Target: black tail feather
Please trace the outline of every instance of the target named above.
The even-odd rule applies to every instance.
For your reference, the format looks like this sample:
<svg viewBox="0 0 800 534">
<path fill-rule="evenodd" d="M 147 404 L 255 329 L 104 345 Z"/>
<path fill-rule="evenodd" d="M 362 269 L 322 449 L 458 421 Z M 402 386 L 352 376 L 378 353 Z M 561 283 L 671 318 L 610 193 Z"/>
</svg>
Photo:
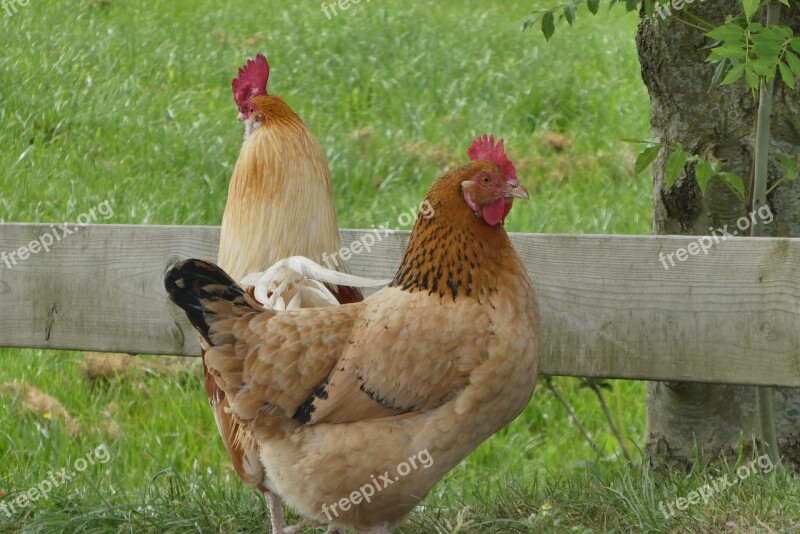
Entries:
<svg viewBox="0 0 800 534">
<path fill-rule="evenodd" d="M 185 312 L 189 320 L 207 342 L 211 343 L 209 332 L 210 328 L 207 319 L 208 315 L 213 313 L 208 310 L 203 301 L 225 300 L 232 302 L 244 296 L 244 290 L 219 267 L 212 263 L 196 259 L 189 259 L 176 263 L 165 275 L 165 287 L 170 299 Z"/>
</svg>

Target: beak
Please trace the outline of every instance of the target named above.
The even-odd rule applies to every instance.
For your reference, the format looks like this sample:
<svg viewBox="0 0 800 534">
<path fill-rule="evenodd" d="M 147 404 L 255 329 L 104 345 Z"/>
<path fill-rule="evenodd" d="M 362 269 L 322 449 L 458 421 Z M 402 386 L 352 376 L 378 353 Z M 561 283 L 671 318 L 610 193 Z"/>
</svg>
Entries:
<svg viewBox="0 0 800 534">
<path fill-rule="evenodd" d="M 238 115 L 237 120 L 237 122 L 244 122 L 245 120 L 244 114 L 240 112 Z"/>
<path fill-rule="evenodd" d="M 505 191 L 505 198 L 517 198 L 526 200 L 529 199 L 529 194 L 527 190 L 518 182 L 513 182 L 508 184 Z"/>
</svg>

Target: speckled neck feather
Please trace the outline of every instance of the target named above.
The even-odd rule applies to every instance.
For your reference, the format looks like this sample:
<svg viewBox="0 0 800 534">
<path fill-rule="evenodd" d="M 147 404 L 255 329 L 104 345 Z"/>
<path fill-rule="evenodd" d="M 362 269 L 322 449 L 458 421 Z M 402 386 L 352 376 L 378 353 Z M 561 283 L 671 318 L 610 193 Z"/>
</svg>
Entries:
<svg viewBox="0 0 800 534">
<path fill-rule="evenodd" d="M 431 189 L 426 198 L 433 209 L 433 216 L 427 218 L 420 214 L 417 219 L 402 264 L 390 285 L 409 292 L 426 291 L 430 294 L 438 294 L 441 299 L 449 295 L 454 301 L 460 298 L 472 298 L 483 304 L 489 295 L 496 291 L 496 283 L 505 263 L 516 256 L 503 226 L 490 226 L 474 214 L 463 199 L 461 181 L 468 177 L 473 166 L 466 166 L 452 171 L 441 178 Z"/>
</svg>

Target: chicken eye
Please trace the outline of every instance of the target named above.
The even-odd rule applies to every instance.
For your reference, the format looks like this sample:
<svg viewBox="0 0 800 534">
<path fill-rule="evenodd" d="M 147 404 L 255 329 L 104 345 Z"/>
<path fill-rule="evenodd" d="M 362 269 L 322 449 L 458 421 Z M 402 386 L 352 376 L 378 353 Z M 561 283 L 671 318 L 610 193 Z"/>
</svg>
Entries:
<svg viewBox="0 0 800 534">
<path fill-rule="evenodd" d="M 491 178 L 487 175 L 483 175 L 481 178 L 481 182 L 485 185 L 487 185 L 491 182 Z"/>
</svg>

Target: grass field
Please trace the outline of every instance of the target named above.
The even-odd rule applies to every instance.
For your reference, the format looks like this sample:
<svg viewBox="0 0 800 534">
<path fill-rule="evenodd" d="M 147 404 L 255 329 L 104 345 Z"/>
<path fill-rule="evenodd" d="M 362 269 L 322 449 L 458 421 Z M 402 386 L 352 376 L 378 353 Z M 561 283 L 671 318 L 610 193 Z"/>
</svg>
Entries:
<svg viewBox="0 0 800 534">
<path fill-rule="evenodd" d="M 318 2 L 286 3 L 90 0 L 17 4 L 15 14 L 0 10 L 0 124 L 0 221 L 64 222 L 107 200 L 114 209 L 108 223 L 155 224 L 218 224 L 242 134 L 228 86 L 243 59 L 265 50 L 271 62 L 270 92 L 283 96 L 319 137 L 331 161 L 340 226 L 369 228 L 417 205 L 430 184 L 449 166 L 464 161 L 469 140 L 486 131 L 502 136 L 532 198 L 514 210 L 507 227 L 512 231 L 645 234 L 650 232 L 650 177 L 633 177 L 633 153 L 620 139 L 648 136 L 648 98 L 640 79 L 633 38 L 638 17 L 617 11 L 582 17 L 574 30 L 559 32 L 549 44 L 537 33 L 520 31 L 533 6 L 524 2 L 418 1 L 361 4 L 328 20 Z M 237 480 L 226 461 L 198 374 L 148 373 L 151 357 L 118 380 L 89 385 L 80 372 L 81 353 L 5 349 L 0 354 L 0 438 L 0 487 L 6 502 L 91 453 L 101 460 L 54 488 L 50 496 L 6 514 L 0 506 L 0 530 L 36 532 L 265 532 L 264 502 Z M 751 476 L 713 498 L 667 519 L 658 502 L 671 503 L 723 473 L 735 478 L 735 465 L 692 474 L 653 474 L 642 463 L 639 448 L 644 436 L 644 388 L 642 383 L 613 382 L 605 397 L 634 454 L 634 466 L 627 466 L 593 393 L 576 379 L 553 380 L 604 452 L 596 455 L 549 390 L 540 387 L 523 415 L 477 450 L 434 489 L 402 532 L 551 532 L 630 531 L 743 532 L 789 528 L 800 514 L 799 485 L 783 474 L 772 477 Z M 69 424 L 53 410 L 32 411 L 7 382 L 21 381 L 55 397 L 70 415 Z"/>
</svg>

